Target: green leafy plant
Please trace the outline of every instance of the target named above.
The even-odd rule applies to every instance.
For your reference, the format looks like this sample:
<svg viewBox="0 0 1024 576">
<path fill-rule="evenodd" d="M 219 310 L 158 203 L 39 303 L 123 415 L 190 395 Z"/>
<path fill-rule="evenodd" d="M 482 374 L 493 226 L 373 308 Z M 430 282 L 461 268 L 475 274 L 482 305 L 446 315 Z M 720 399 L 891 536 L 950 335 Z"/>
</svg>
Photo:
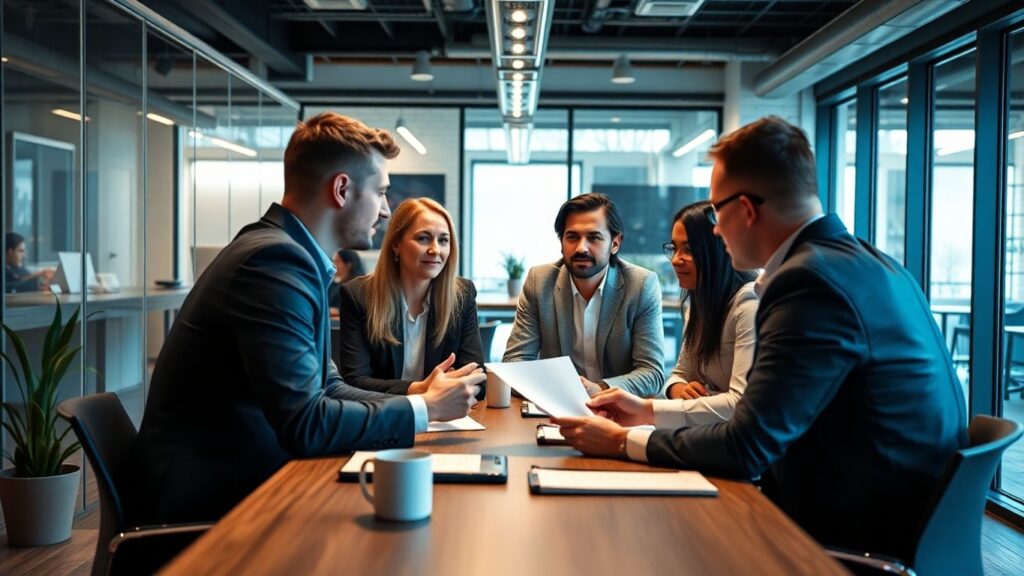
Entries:
<svg viewBox="0 0 1024 576">
<path fill-rule="evenodd" d="M 525 270 L 524 262 L 524 258 L 518 258 L 511 254 L 503 254 L 503 260 L 502 264 L 510 279 L 517 279 L 521 278 Z"/>
<path fill-rule="evenodd" d="M 38 375 L 30 362 L 25 344 L 19 335 L 5 323 L 1 325 L 9 339 L 19 362 L 14 362 L 6 353 L 0 352 L 0 356 L 11 369 L 22 398 L 24 415 L 13 404 L 5 402 L 1 405 L 6 418 L 1 423 L 15 441 L 13 455 L 5 451 L 4 456 L 14 464 L 16 477 L 43 477 L 61 474 L 61 464 L 81 447 L 77 441 L 64 449 L 61 444 L 71 428 L 65 429 L 63 433 L 57 434 L 57 389 L 82 346 L 71 347 L 72 339 L 79 313 L 77 308 L 67 323 L 63 323 L 62 311 L 58 300 L 53 320 L 45 334 Z"/>
</svg>

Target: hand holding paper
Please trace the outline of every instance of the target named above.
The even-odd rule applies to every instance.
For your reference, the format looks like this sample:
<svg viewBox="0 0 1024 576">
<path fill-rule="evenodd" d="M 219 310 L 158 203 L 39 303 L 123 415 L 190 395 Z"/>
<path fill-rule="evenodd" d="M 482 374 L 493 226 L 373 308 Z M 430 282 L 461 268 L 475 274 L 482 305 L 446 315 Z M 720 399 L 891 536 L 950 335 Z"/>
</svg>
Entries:
<svg viewBox="0 0 1024 576">
<path fill-rule="evenodd" d="M 569 357 L 562 357 L 531 361 L 507 363 L 486 363 L 487 368 L 544 411 L 552 416 L 561 417 L 581 417 L 592 416 L 593 412 L 586 406 L 589 398 Z"/>
</svg>

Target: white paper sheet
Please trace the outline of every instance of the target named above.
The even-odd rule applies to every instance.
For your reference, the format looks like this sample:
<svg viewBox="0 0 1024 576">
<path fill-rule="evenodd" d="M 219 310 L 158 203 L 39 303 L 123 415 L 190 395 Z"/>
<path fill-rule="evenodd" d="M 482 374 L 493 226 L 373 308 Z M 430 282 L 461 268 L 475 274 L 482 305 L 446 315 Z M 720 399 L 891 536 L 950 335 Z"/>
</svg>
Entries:
<svg viewBox="0 0 1024 576">
<path fill-rule="evenodd" d="M 473 431 L 485 430 L 486 427 L 468 416 L 459 419 L 446 422 L 433 421 L 429 422 L 427 432 Z"/>
<path fill-rule="evenodd" d="M 553 425 L 546 424 L 541 426 L 544 430 L 545 436 L 548 440 L 566 440 L 560 431 L 560 427 Z M 627 430 L 639 429 L 642 430 L 654 430 L 656 426 L 650 425 L 638 425 L 640 426 L 626 427 Z"/>
<path fill-rule="evenodd" d="M 480 472 L 481 460 L 481 454 L 432 454 L 431 460 L 432 470 L 435 474 L 474 474 Z M 342 469 L 342 473 L 358 473 L 361 466 L 364 461 L 374 456 L 376 452 L 368 451 L 356 451 Z M 372 462 L 366 469 L 372 473 L 373 469 Z"/>
<path fill-rule="evenodd" d="M 504 363 L 487 363 L 486 367 L 512 386 L 519 393 L 537 405 L 541 410 L 555 417 L 582 417 L 595 415 L 586 405 L 589 398 L 569 357 L 562 357 L 531 361 Z"/>
</svg>

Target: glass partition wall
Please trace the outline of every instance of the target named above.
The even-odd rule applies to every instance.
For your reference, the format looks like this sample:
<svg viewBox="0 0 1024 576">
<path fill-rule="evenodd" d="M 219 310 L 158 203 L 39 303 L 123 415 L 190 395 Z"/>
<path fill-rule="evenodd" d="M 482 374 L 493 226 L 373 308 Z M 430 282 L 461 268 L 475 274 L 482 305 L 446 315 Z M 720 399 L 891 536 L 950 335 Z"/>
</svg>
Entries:
<svg viewBox="0 0 1024 576">
<path fill-rule="evenodd" d="M 82 315 L 74 337 L 83 350 L 60 387 L 60 399 L 100 392 L 116 392 L 135 425 L 140 424 L 153 365 L 174 317 L 193 281 L 197 240 L 222 247 L 241 226 L 258 219 L 265 205 L 280 198 L 283 188 L 282 151 L 299 115 L 297 104 L 218 54 L 204 53 L 195 40 L 122 4 L 97 0 L 53 0 L 42 11 L 30 2 L 0 0 L 3 28 L 0 37 L 0 122 L 3 170 L 2 197 L 6 266 L 2 319 L 25 341 L 33 364 L 41 360 L 43 336 L 59 301 L 65 318 L 78 308 Z M 3 401 L 21 405 L 22 398 L 7 366 L 0 389 Z M 86 466 L 81 506 L 97 500 L 94 476 Z M 0 448 L 11 452 L 11 438 L 3 433 Z"/>
</svg>

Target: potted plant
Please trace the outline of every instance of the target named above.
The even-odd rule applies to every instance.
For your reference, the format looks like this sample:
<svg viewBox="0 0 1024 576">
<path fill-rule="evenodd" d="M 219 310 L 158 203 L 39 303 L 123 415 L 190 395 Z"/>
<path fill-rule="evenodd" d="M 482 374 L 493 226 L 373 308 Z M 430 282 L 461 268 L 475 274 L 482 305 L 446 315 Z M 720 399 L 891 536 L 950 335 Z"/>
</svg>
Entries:
<svg viewBox="0 0 1024 576">
<path fill-rule="evenodd" d="M 6 353 L 0 352 L 3 362 L 9 367 L 21 395 L 22 408 L 8 402 L 1 403 L 0 421 L 13 440 L 14 452 L 5 451 L 3 457 L 14 465 L 0 473 L 0 497 L 9 544 L 13 546 L 33 546 L 57 543 L 70 538 L 76 499 L 81 476 L 80 466 L 63 463 L 81 447 L 77 442 L 61 446 L 71 427 L 58 434 L 56 406 L 59 386 L 81 347 L 71 345 L 79 310 L 73 313 L 67 323 L 63 323 L 62 312 L 58 301 L 53 320 L 45 334 L 38 370 L 31 364 L 25 344 L 19 335 L 5 323 L 1 326 L 11 342 L 17 361 L 12 360 Z"/>
<path fill-rule="evenodd" d="M 522 276 L 525 270 L 523 258 L 518 258 L 511 254 L 504 254 L 502 264 L 509 278 L 507 284 L 508 294 L 511 299 L 517 297 L 522 287 Z"/>
</svg>

